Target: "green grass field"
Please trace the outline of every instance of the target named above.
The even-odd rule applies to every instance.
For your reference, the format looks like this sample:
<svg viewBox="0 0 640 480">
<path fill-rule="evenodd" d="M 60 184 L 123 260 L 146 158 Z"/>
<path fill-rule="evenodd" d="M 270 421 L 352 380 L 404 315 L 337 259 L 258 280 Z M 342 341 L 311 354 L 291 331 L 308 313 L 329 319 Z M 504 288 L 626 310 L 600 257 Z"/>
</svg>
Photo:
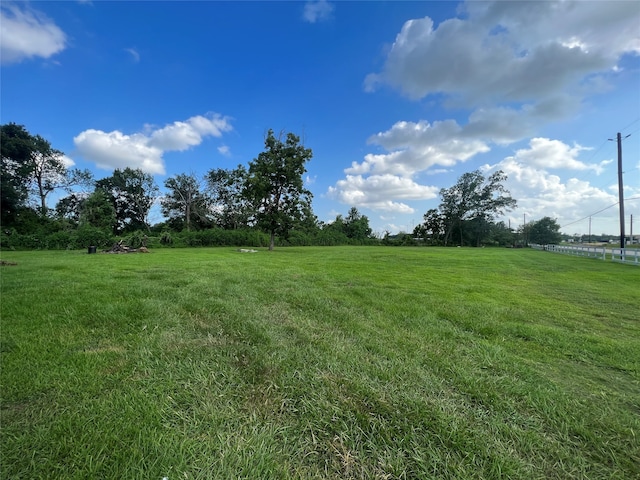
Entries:
<svg viewBox="0 0 640 480">
<path fill-rule="evenodd" d="M 88 255 L 84 252 L 2 252 L 1 259 L 18 265 L 1 267 L 1 397 L 0 477 L 4 479 L 288 479 L 326 478 L 383 479 L 640 479 L 640 271 L 638 267 L 531 250 L 352 247 L 307 247 L 246 254 L 231 248 L 156 250 L 150 254 Z"/>
</svg>

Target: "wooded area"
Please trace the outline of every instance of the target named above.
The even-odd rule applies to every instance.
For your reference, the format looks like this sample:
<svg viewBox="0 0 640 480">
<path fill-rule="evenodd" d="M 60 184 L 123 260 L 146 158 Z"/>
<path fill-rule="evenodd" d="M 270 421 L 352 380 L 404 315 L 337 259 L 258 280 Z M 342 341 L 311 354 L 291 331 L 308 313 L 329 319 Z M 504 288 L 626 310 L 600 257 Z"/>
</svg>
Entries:
<svg viewBox="0 0 640 480">
<path fill-rule="evenodd" d="M 62 152 L 53 148 L 46 139 L 28 132 L 24 126 L 9 123 L 1 126 L 1 194 L 2 248 L 87 248 L 90 244 L 105 248 L 123 238 L 131 248 L 139 248 L 144 235 L 157 245 L 213 245 L 268 246 L 271 250 L 276 245 L 335 245 L 358 244 L 471 246 L 493 245 L 508 246 L 528 243 L 556 243 L 560 242 L 559 225 L 548 216 L 516 231 L 495 219 L 516 206 L 516 201 L 505 188 L 506 175 L 500 170 L 486 177 L 478 170 L 462 175 L 454 186 L 440 190 L 441 203 L 438 208 L 426 211 L 423 222 L 412 231 L 393 235 L 389 232 L 373 234 L 368 218 L 353 205 L 345 216 L 339 215 L 331 222 L 320 222 L 313 212 L 311 192 L 304 187 L 303 176 L 314 152 L 300 143 L 299 137 L 291 133 L 277 135 L 270 129 L 265 139 L 265 150 L 246 166 L 240 164 L 234 169 L 212 168 L 201 179 L 194 174 L 178 174 L 166 179 L 162 191 L 151 174 L 132 168 L 117 169 L 109 176 L 95 180 L 90 171 L 67 168 Z M 152 225 L 148 218 L 153 205 L 159 205 L 165 220 Z M 64 191 L 68 193 L 51 208 L 46 203 L 53 191 Z"/>
</svg>

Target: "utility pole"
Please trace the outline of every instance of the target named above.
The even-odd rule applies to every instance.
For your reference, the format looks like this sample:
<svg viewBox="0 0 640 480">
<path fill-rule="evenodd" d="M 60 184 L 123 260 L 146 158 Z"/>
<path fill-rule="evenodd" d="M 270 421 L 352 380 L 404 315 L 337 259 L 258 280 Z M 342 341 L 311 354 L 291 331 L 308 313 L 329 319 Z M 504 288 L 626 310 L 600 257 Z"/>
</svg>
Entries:
<svg viewBox="0 0 640 480">
<path fill-rule="evenodd" d="M 591 215 L 589 218 L 589 243 L 591 243 Z"/>
<path fill-rule="evenodd" d="M 619 207 L 620 229 L 620 245 L 621 249 L 625 249 L 625 232 L 624 209 L 623 179 L 622 162 L 622 140 L 621 133 L 617 132 L 617 137 L 618 166 L 618 176 L 619 198 Z M 624 136 L 625 139 L 629 137 L 631 134 Z M 613 139 L 608 139 L 609 141 L 613 141 Z"/>
<path fill-rule="evenodd" d="M 630 241 L 632 245 L 634 243 L 633 234 L 633 214 L 631 214 L 630 217 Z"/>
<path fill-rule="evenodd" d="M 625 230 L 624 207 L 623 182 L 622 163 L 622 144 L 621 133 L 617 132 L 617 137 L 618 163 L 618 175 L 619 197 L 619 204 L 620 226 L 620 248 L 623 249 L 625 248 Z"/>
</svg>

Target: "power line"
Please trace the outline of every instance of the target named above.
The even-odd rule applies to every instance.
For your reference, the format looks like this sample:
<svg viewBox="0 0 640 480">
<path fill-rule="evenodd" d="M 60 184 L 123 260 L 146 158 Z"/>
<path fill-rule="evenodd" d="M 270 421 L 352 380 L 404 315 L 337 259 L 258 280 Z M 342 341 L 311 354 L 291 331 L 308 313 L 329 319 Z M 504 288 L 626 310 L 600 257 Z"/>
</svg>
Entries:
<svg viewBox="0 0 640 480">
<path fill-rule="evenodd" d="M 625 200 L 631 200 L 640 199 L 640 196 L 633 196 L 635 197 L 621 198 L 619 201 L 612 204 L 588 215 L 584 217 L 574 221 L 566 224 L 560 227 L 562 229 L 590 218 L 593 216 L 603 212 L 618 205 Z M 614 139 L 608 139 L 603 141 L 601 145 L 592 153 L 585 162 L 586 163 L 590 162 L 604 147 L 608 142 Z M 623 131 L 628 128 L 637 123 L 640 122 L 640 116 L 619 130 Z M 640 128 L 638 128 L 625 135 L 622 139 L 626 139 L 636 132 L 640 131 Z M 628 171 L 634 171 L 640 167 L 636 167 Z M 620 137 L 620 134 L 617 135 Z"/>
<path fill-rule="evenodd" d="M 585 220 L 597 214 L 607 210 L 619 204 L 619 202 L 615 202 L 615 203 L 595 212 L 592 213 L 578 220 L 568 223 L 559 228 L 564 228 L 580 222 Z M 640 199 L 640 196 L 632 196 L 634 197 L 630 197 L 624 198 L 625 201 L 629 200 L 633 200 Z"/>
<path fill-rule="evenodd" d="M 621 129 L 620 130 L 621 132 L 632 125 L 640 121 L 640 116 L 633 121 Z"/>
<path fill-rule="evenodd" d="M 610 208 L 617 206 L 620 202 L 615 202 L 615 203 L 604 208 L 598 211 L 588 215 L 580 219 L 564 225 L 560 228 L 564 228 L 587 219 Z"/>
</svg>

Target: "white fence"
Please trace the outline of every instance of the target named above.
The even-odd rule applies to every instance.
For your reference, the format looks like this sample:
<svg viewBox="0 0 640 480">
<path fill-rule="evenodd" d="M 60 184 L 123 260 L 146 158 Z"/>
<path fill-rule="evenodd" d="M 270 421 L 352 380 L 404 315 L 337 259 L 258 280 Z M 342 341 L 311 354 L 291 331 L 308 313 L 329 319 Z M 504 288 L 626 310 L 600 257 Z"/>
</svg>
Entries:
<svg viewBox="0 0 640 480">
<path fill-rule="evenodd" d="M 555 252 L 577 256 L 596 258 L 630 264 L 640 265 L 640 249 L 624 249 L 618 248 L 608 249 L 605 247 L 581 246 L 540 245 L 538 244 L 531 244 L 530 247 L 535 249 Z"/>
</svg>

